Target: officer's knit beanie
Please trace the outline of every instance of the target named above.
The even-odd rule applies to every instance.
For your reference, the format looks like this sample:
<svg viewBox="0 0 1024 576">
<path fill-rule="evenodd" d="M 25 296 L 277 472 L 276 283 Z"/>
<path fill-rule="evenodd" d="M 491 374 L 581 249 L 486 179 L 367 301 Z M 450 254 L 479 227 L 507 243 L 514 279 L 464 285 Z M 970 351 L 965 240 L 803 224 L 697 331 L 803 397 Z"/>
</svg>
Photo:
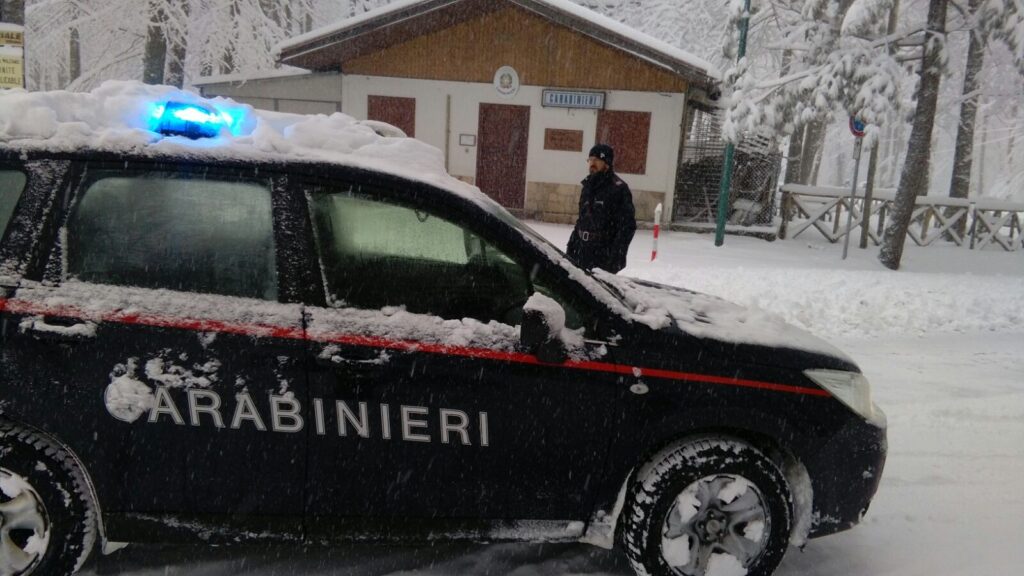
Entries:
<svg viewBox="0 0 1024 576">
<path fill-rule="evenodd" d="M 589 156 L 602 160 L 610 166 L 612 166 L 614 162 L 614 151 L 611 146 L 604 144 L 596 144 L 590 149 Z"/>
</svg>

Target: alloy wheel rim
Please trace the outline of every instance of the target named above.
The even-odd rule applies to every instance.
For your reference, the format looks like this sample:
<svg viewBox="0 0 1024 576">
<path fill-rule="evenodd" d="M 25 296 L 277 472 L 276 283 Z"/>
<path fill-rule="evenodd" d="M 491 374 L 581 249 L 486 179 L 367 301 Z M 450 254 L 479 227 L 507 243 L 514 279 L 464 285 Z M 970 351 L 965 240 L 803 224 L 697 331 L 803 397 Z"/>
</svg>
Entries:
<svg viewBox="0 0 1024 576">
<path fill-rule="evenodd" d="M 49 542 L 49 523 L 45 508 L 37 492 L 24 478 L 5 468 L 0 468 L 0 575 L 25 576 L 31 573 L 43 557 Z"/>
<path fill-rule="evenodd" d="M 662 531 L 661 555 L 673 573 L 682 576 L 705 576 L 712 563 L 733 563 L 747 569 L 756 563 L 766 551 L 770 529 L 770 518 L 764 496 L 756 485 L 741 476 L 733 474 L 717 474 L 704 477 L 688 485 L 674 500 L 665 519 Z"/>
</svg>

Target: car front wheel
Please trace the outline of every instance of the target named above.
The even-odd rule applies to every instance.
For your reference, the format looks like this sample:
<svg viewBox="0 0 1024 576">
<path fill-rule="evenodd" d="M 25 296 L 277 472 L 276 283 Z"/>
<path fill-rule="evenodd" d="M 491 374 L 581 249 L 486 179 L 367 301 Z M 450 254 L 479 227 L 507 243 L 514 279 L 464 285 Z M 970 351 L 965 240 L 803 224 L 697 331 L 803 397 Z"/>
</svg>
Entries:
<svg viewBox="0 0 1024 576">
<path fill-rule="evenodd" d="M 619 525 L 619 542 L 639 576 L 713 576 L 717 574 L 745 574 L 749 576 L 769 576 L 782 560 L 788 546 L 791 524 L 791 496 L 785 477 L 777 465 L 760 451 L 746 443 L 725 437 L 707 437 L 688 441 L 662 451 L 640 471 L 628 494 Z"/>
<path fill-rule="evenodd" d="M 94 545 L 96 536 L 95 508 L 84 476 L 70 455 L 50 440 L 16 425 L 0 422 L 0 576 L 54 575 L 63 576 L 72 574 L 81 567 Z"/>
</svg>

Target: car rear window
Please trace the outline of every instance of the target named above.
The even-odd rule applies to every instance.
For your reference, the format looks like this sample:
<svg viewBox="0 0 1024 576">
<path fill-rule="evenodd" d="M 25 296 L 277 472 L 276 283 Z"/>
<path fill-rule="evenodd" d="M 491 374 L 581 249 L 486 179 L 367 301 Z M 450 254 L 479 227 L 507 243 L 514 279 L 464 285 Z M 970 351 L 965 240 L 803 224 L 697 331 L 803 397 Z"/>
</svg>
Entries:
<svg viewBox="0 0 1024 576">
<path fill-rule="evenodd" d="M 25 186 L 26 180 L 26 176 L 23 172 L 16 170 L 0 170 L 0 236 L 4 232 L 12 216 L 17 203 Z"/>
<path fill-rule="evenodd" d="M 128 176 L 112 174 L 95 176 L 85 187 L 69 218 L 66 247 L 68 277 L 87 282 L 208 293 L 273 300 L 277 299 L 277 281 L 274 257 L 271 193 L 270 181 L 225 181 L 213 179 L 187 178 L 169 173 Z"/>
</svg>

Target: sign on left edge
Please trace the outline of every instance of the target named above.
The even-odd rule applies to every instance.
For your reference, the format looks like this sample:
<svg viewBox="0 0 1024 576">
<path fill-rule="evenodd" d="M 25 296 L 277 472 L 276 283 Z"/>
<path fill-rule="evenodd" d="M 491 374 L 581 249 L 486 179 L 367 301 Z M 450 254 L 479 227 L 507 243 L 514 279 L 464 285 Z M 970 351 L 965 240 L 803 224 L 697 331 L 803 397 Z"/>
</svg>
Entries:
<svg viewBox="0 0 1024 576">
<path fill-rule="evenodd" d="M 24 64 L 24 27 L 19 25 L 7 23 L 0 23 L 0 89 L 25 87 Z"/>
</svg>

